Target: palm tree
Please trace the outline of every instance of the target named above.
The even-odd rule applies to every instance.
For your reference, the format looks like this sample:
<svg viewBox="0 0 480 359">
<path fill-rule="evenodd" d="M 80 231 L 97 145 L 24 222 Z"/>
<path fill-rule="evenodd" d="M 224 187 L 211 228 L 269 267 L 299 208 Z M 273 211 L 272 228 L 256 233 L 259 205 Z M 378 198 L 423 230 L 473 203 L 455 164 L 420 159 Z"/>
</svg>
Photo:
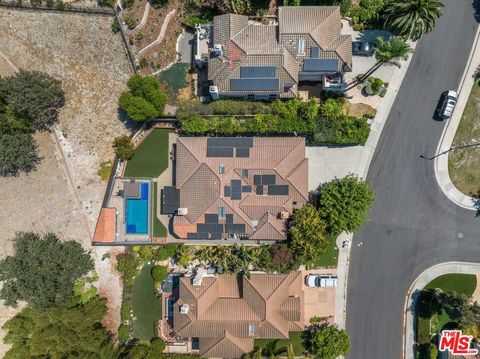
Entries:
<svg viewBox="0 0 480 359">
<path fill-rule="evenodd" d="M 401 37 L 393 36 L 387 41 L 380 37 L 377 37 L 376 42 L 376 46 L 374 50 L 377 62 L 363 75 L 350 84 L 345 91 L 349 90 L 366 79 L 384 65 L 392 65 L 401 68 L 401 60 L 406 60 L 408 56 L 413 50 Z"/>
<path fill-rule="evenodd" d="M 387 5 L 384 11 L 386 19 L 386 25 L 390 27 L 401 36 L 414 40 L 418 40 L 422 35 L 433 30 L 437 20 L 442 15 L 440 10 L 444 5 L 438 0 L 406 0 L 400 1 L 390 1 Z"/>
</svg>

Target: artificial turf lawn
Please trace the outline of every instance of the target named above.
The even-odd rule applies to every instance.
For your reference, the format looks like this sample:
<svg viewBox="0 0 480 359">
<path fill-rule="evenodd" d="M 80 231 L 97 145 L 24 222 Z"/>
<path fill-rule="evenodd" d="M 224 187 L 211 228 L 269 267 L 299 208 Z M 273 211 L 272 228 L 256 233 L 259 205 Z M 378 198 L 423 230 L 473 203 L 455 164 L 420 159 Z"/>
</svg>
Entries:
<svg viewBox="0 0 480 359">
<path fill-rule="evenodd" d="M 323 253 L 315 259 L 313 263 L 314 267 L 333 267 L 337 266 L 338 256 L 338 249 L 336 246 L 336 237 L 331 235 L 327 235 L 328 244 Z"/>
<path fill-rule="evenodd" d="M 167 235 L 167 230 L 163 224 L 159 219 L 157 216 L 157 208 L 158 204 L 157 199 L 157 184 L 155 181 L 154 186 L 154 192 L 153 201 L 154 199 L 153 211 L 152 215 L 153 219 L 153 237 L 166 237 Z"/>
<path fill-rule="evenodd" d="M 305 345 L 304 340 L 302 336 L 304 332 L 289 332 L 289 339 L 254 339 L 254 347 L 260 347 L 264 356 L 270 356 L 272 353 L 276 356 L 281 355 L 285 355 L 287 352 L 287 347 L 290 342 L 293 346 L 294 355 L 298 356 L 302 355 L 305 351 Z"/>
<path fill-rule="evenodd" d="M 171 130 L 165 129 L 153 129 L 152 131 L 136 149 L 133 158 L 127 161 L 127 165 L 124 176 L 126 177 L 143 178 L 151 178 L 158 177 L 168 166 L 169 155 L 168 142 L 168 136 Z"/>
<path fill-rule="evenodd" d="M 467 274 L 447 274 L 436 278 L 429 283 L 424 289 L 431 289 L 438 288 L 446 292 L 453 291 L 458 293 L 462 293 L 470 297 L 476 289 L 477 281 L 475 275 Z"/>
<path fill-rule="evenodd" d="M 154 291 L 154 282 L 150 272 L 154 264 L 145 264 L 135 278 L 132 291 L 132 303 L 133 315 L 136 318 L 133 323 L 133 337 L 139 339 L 149 340 L 157 336 L 157 331 L 156 329 L 157 321 L 162 318 L 162 306 L 161 297 L 159 298 Z"/>
</svg>

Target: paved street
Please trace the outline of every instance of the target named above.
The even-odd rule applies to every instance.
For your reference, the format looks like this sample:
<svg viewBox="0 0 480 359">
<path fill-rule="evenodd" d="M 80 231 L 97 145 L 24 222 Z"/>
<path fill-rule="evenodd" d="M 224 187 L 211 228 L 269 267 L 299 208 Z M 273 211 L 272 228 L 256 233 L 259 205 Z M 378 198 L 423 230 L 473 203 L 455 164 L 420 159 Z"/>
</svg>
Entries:
<svg viewBox="0 0 480 359">
<path fill-rule="evenodd" d="M 435 152 L 445 123 L 433 121 L 432 116 L 441 92 L 450 88 L 456 89 L 462 76 L 478 25 L 475 18 L 471 0 L 448 0 L 434 32 L 425 36 L 418 45 L 405 79 L 390 113 L 372 162 L 367 179 L 375 187 L 377 198 L 369 215 L 369 221 L 354 238 L 349 273 L 347 307 L 347 328 L 351 336 L 352 343 L 350 359 L 367 359 L 400 358 L 402 354 L 402 313 L 407 289 L 415 278 L 426 268 L 441 262 L 459 260 L 480 262 L 480 218 L 476 218 L 473 212 L 457 207 L 447 199 L 438 187 L 434 176 L 433 161 L 421 158 L 420 154 L 430 158 Z"/>
</svg>

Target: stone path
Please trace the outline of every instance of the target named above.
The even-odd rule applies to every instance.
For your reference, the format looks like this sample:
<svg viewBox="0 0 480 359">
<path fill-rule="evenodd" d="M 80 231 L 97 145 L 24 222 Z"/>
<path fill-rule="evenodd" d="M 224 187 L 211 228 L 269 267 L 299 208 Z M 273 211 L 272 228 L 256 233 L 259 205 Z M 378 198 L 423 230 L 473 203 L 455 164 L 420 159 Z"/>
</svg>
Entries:
<svg viewBox="0 0 480 359">
<path fill-rule="evenodd" d="M 140 55 L 145 52 L 157 45 L 162 41 L 166 31 L 171 18 L 175 15 L 176 11 L 176 9 L 174 9 L 166 15 L 164 22 L 162 25 L 161 30 L 156 40 L 151 43 L 144 48 L 140 50 L 138 54 Z"/>
<path fill-rule="evenodd" d="M 144 13 L 140 23 L 132 30 L 132 33 L 137 31 L 141 29 L 145 25 L 149 14 L 150 8 L 151 6 L 149 1 L 147 1 L 145 7 Z"/>
</svg>

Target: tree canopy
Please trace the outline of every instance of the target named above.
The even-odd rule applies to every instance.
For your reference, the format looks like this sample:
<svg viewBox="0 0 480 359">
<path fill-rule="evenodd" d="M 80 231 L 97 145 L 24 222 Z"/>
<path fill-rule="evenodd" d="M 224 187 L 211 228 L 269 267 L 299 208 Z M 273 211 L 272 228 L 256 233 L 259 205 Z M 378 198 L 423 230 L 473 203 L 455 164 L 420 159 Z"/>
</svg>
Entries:
<svg viewBox="0 0 480 359">
<path fill-rule="evenodd" d="M 315 327 L 306 332 L 306 337 L 308 352 L 317 358 L 326 359 L 334 359 L 341 355 L 345 356 L 349 353 L 350 347 L 350 340 L 348 334 L 345 330 L 338 329 L 335 325 L 322 325 L 324 326 Z"/>
<path fill-rule="evenodd" d="M 146 121 L 162 115 L 167 101 L 167 95 L 160 89 L 160 81 L 155 77 L 151 76 L 143 77 L 139 75 L 134 75 L 128 80 L 127 84 L 129 88 L 129 91 L 124 91 L 119 98 L 119 106 L 133 121 Z"/>
<path fill-rule="evenodd" d="M 30 133 L 25 133 L 18 131 L 13 131 L 10 133 L 0 133 L 0 176 L 9 176 L 16 175 L 20 172 L 28 172 L 34 169 L 39 161 L 39 158 L 37 154 L 37 146 Z"/>
<path fill-rule="evenodd" d="M 55 305 L 61 305 L 69 301 L 73 296 L 73 286 L 77 279 L 94 269 L 93 261 L 89 254 L 85 252 L 79 243 L 72 241 L 61 242 L 57 236 L 51 233 L 41 237 L 34 233 L 17 233 L 14 239 L 14 254 L 0 261 L 0 281 L 4 281 L 3 287 L 0 293 L 0 298 L 5 300 L 6 305 L 15 306 L 19 300 L 24 300 L 37 309 L 42 309 Z"/>
<path fill-rule="evenodd" d="M 64 93 L 61 86 L 61 81 L 54 78 L 44 73 L 35 71 L 27 71 L 22 69 L 14 75 L 9 77 L 0 78 L 0 96 L 4 102 L 10 105 L 17 116 L 26 119 L 32 126 L 35 130 L 48 130 L 58 119 L 58 112 L 64 103 Z"/>
<path fill-rule="evenodd" d="M 121 160 L 127 160 L 132 158 L 134 154 L 134 148 L 131 140 L 129 136 L 128 135 L 125 135 L 114 138 L 113 147 L 116 154 Z"/>
<path fill-rule="evenodd" d="M 28 307 L 24 309 L 14 317 L 5 323 L 3 327 L 7 333 L 4 339 L 5 343 L 12 344 L 11 348 L 5 355 L 4 359 L 45 358 L 57 359 L 64 358 L 80 358 L 93 359 L 99 358 L 99 353 L 103 352 L 106 347 L 110 347 L 108 332 L 102 327 L 101 321 L 106 312 L 105 301 L 96 296 L 85 304 L 80 304 L 74 301 L 63 306 L 48 308 L 44 310 L 38 310 Z"/>
<path fill-rule="evenodd" d="M 433 30 L 438 19 L 441 15 L 441 8 L 444 6 L 440 0 L 405 0 L 403 1 L 392 1 L 388 2 L 384 10 L 384 14 L 386 18 L 386 25 L 392 28 L 392 30 L 402 36 L 413 40 L 417 40 L 423 35 Z"/>
<path fill-rule="evenodd" d="M 308 204 L 294 211 L 292 218 L 292 225 L 289 231 L 290 233 L 290 241 L 289 246 L 296 257 L 308 262 L 312 260 L 322 253 L 327 244 L 327 240 L 325 236 L 325 224 L 316 208 L 309 204 Z"/>
<path fill-rule="evenodd" d="M 359 229 L 366 220 L 366 215 L 374 200 L 375 194 L 371 186 L 354 175 L 349 175 L 341 179 L 337 178 L 318 187 L 319 195 L 319 210 L 321 218 L 325 221 L 328 231 L 333 234 L 338 234 L 344 231 L 353 232 Z"/>
</svg>

